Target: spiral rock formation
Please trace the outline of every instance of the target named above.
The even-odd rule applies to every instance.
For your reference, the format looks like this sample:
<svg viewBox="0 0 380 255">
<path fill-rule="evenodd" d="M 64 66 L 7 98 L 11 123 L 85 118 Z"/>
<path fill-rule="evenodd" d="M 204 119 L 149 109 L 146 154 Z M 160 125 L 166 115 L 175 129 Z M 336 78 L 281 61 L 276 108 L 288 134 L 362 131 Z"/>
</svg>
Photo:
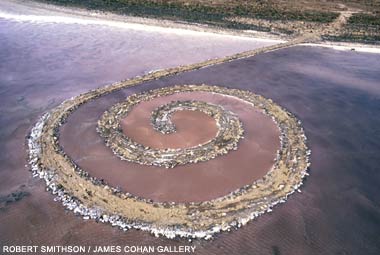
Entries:
<svg viewBox="0 0 380 255">
<path fill-rule="evenodd" d="M 243 101 L 272 119 L 279 129 L 281 145 L 272 167 L 265 176 L 224 196 L 206 201 L 185 203 L 165 202 L 156 202 L 149 199 L 139 197 L 111 186 L 101 179 L 91 176 L 66 155 L 59 143 L 59 128 L 67 119 L 70 114 L 81 105 L 113 90 L 112 86 L 86 93 L 65 102 L 51 112 L 43 116 L 32 130 L 28 139 L 29 151 L 29 160 L 34 176 L 44 178 L 48 187 L 66 207 L 86 218 L 91 218 L 103 222 L 108 222 L 123 229 L 136 228 L 149 231 L 155 234 L 173 238 L 177 236 L 208 239 L 215 233 L 244 225 L 250 220 L 271 209 L 275 205 L 286 201 L 288 196 L 299 188 L 308 168 L 310 152 L 306 145 L 306 138 L 300 122 L 289 112 L 270 100 L 247 91 L 204 85 L 180 85 L 182 86 L 167 87 L 129 96 L 125 102 L 117 104 L 104 113 L 98 123 L 98 131 L 117 155 L 136 163 L 170 167 L 180 164 L 192 163 L 198 160 L 209 161 L 214 157 L 235 148 L 243 133 L 243 126 L 237 117 L 221 107 L 204 102 L 190 101 L 173 102 L 153 110 L 152 123 L 155 128 L 165 133 L 176 131 L 169 121 L 171 112 L 186 109 L 202 111 L 212 116 L 218 124 L 219 130 L 217 136 L 209 142 L 197 147 L 175 150 L 155 150 L 137 144 L 123 135 L 119 125 L 121 117 L 126 115 L 131 109 L 141 101 L 148 101 L 157 97 L 179 93 L 205 92 L 224 96 Z M 170 156 L 168 160 L 162 160 L 166 154 Z M 131 86 L 127 81 L 124 86 Z M 124 87 L 121 82 L 117 87 Z M 197 155 L 192 157 L 192 153 Z"/>
</svg>

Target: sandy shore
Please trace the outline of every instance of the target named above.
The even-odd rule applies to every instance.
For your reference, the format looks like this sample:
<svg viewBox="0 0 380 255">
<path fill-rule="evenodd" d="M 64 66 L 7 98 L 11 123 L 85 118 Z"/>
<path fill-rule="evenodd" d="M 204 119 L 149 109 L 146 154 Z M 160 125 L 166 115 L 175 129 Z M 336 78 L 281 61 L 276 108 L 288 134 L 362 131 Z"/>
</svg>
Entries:
<svg viewBox="0 0 380 255">
<path fill-rule="evenodd" d="M 63 23 L 85 24 L 90 25 L 99 25 L 149 31 L 156 31 L 169 33 L 192 34 L 200 33 L 215 36 L 229 36 L 245 38 L 254 38 L 255 40 L 273 42 L 284 42 L 283 38 L 275 35 L 264 32 L 252 31 L 238 31 L 230 29 L 214 28 L 205 25 L 195 24 L 165 20 L 119 15 L 107 12 L 91 11 L 78 8 L 67 7 L 63 7 L 31 1 L 13 0 L 6 0 L 0 4 L 0 17 L 17 20 L 26 21 L 42 22 Z"/>
<path fill-rule="evenodd" d="M 228 37 L 238 38 L 243 40 L 251 38 L 257 41 L 276 43 L 281 43 L 286 42 L 289 38 L 271 33 L 251 30 L 238 30 L 219 28 L 215 28 L 204 25 L 191 23 L 177 22 L 160 19 L 145 18 L 114 14 L 109 12 L 93 11 L 70 7 L 64 7 L 31 1 L 15 0 L 6 0 L 0 4 L 0 17 L 13 20 L 49 23 L 92 25 L 98 25 L 146 31 L 152 31 L 169 33 L 195 35 L 200 33 L 204 35 Z M 310 46 L 325 47 L 348 51 L 353 50 L 361 52 L 376 53 L 380 53 L 380 45 L 373 45 L 357 43 L 321 41 L 317 43 L 305 43 L 304 45 Z"/>
</svg>

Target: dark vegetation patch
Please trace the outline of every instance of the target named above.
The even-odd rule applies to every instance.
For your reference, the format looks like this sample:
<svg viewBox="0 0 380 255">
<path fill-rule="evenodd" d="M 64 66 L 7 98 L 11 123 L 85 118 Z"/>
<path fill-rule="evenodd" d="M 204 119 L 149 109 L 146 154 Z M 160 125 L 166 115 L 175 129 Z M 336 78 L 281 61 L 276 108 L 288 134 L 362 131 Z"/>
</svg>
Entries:
<svg viewBox="0 0 380 255">
<path fill-rule="evenodd" d="M 376 15 L 377 14 L 358 13 L 356 13 L 352 15 L 348 21 L 348 25 L 363 25 L 376 26 L 380 26 L 380 13 Z"/>
<path fill-rule="evenodd" d="M 269 0 L 264 1 L 260 0 L 251 1 L 241 0 L 220 0 L 214 1 L 192 0 L 74 0 L 38 0 L 36 1 L 55 4 L 63 6 L 84 8 L 90 10 L 106 11 L 112 13 L 139 17 L 158 18 L 180 22 L 186 22 L 202 24 L 218 28 L 223 28 L 239 30 L 252 30 L 277 33 L 290 36 L 298 33 L 291 24 L 287 27 L 277 27 L 270 22 L 275 21 L 285 21 L 287 22 L 298 21 L 306 22 L 304 29 L 308 29 L 306 24 L 312 22 L 320 23 L 321 25 L 329 23 L 335 20 L 338 16 L 340 11 L 352 8 L 365 11 L 367 13 L 359 13 L 355 14 L 349 19 L 348 24 L 337 33 L 329 34 L 322 37 L 326 40 L 356 42 L 377 44 L 380 40 L 380 2 L 376 1 L 354 0 L 355 1 L 335 0 L 322 2 L 310 0 L 301 1 L 291 0 L 287 1 Z M 245 18 L 257 20 L 264 20 L 268 22 L 243 22 L 235 18 Z"/>
<path fill-rule="evenodd" d="M 380 44 L 380 13 L 376 14 L 356 13 L 351 16 L 348 21 L 345 27 L 343 27 L 341 33 L 338 35 L 332 36 L 328 36 L 324 39 L 339 41 L 351 41 L 368 43 L 373 44 Z"/>
<path fill-rule="evenodd" d="M 221 1 L 220 4 L 211 4 L 206 2 L 192 1 L 185 2 L 181 1 L 131 0 L 121 0 L 117 1 L 101 0 L 40 0 L 40 1 L 67 6 L 81 7 L 93 10 L 109 11 L 115 13 L 143 17 L 162 18 L 170 20 L 200 23 L 218 27 L 247 30 L 249 29 L 263 31 L 270 31 L 269 27 L 258 26 L 251 24 L 245 24 L 233 21 L 227 20 L 229 18 L 238 16 L 248 18 L 271 20 L 303 21 L 327 23 L 333 21 L 339 14 L 332 12 L 315 10 L 315 11 L 310 10 L 304 11 L 296 9 L 281 8 L 271 2 L 265 1 L 256 1 L 246 2 L 248 1 L 225 2 Z"/>
</svg>

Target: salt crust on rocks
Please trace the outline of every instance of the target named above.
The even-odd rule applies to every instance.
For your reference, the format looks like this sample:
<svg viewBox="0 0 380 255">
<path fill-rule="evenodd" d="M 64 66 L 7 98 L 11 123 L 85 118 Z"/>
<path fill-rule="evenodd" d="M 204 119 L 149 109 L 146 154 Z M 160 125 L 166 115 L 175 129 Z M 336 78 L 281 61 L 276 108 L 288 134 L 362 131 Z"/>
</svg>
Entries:
<svg viewBox="0 0 380 255">
<path fill-rule="evenodd" d="M 180 91 L 203 91 L 236 97 L 247 102 L 272 118 L 278 126 L 281 132 L 280 138 L 281 146 L 272 168 L 264 177 L 225 196 L 213 200 L 197 203 L 178 204 L 174 203 L 158 203 L 148 200 L 139 198 L 109 186 L 102 181 L 92 177 L 86 172 L 78 167 L 63 151 L 59 144 L 59 127 L 76 108 L 90 100 L 120 88 L 136 85 L 145 79 L 139 77 L 86 93 L 66 101 L 49 113 L 43 115 L 33 128 L 28 136 L 29 160 L 33 176 L 44 179 L 49 190 L 56 195 L 56 200 L 62 202 L 64 206 L 87 219 L 94 219 L 100 222 L 106 222 L 125 230 L 132 228 L 148 231 L 157 236 L 162 235 L 168 238 L 180 237 L 209 239 L 216 233 L 240 227 L 263 213 L 271 211 L 274 205 L 285 202 L 289 195 L 298 190 L 307 174 L 310 153 L 306 145 L 306 139 L 300 122 L 290 113 L 270 100 L 246 91 L 203 85 L 188 85 L 171 87 L 171 89 Z M 155 77 L 154 73 L 151 78 Z"/>
<path fill-rule="evenodd" d="M 218 133 L 214 138 L 200 145 L 188 148 L 172 149 L 168 148 L 164 149 L 156 149 L 145 146 L 136 142 L 124 135 L 120 125 L 121 119 L 127 117 L 128 113 L 142 101 L 147 101 L 157 97 L 169 95 L 180 92 L 169 87 L 129 96 L 125 102 L 117 104 L 104 113 L 98 122 L 97 132 L 105 139 L 106 145 L 110 147 L 116 156 L 124 160 L 140 164 L 159 166 L 167 168 L 172 168 L 178 165 L 207 161 L 216 157 L 227 153 L 231 150 L 236 150 L 239 140 L 242 138 L 243 132 L 242 124 L 236 115 L 220 106 L 200 101 L 175 101 L 168 104 L 164 105 L 153 111 L 151 121 L 154 129 L 162 133 L 167 134 L 175 132 L 175 127 L 171 120 L 171 114 L 176 111 L 185 110 L 200 111 L 214 118 L 218 128 Z"/>
</svg>

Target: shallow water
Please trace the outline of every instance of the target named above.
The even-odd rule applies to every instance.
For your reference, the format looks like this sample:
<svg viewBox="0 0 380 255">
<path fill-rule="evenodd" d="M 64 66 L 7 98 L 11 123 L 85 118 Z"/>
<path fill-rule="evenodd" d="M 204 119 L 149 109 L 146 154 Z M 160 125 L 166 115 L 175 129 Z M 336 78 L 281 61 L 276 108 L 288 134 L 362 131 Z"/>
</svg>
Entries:
<svg viewBox="0 0 380 255">
<path fill-rule="evenodd" d="M 284 204 L 233 233 L 222 233 L 212 242 L 196 241 L 197 254 L 380 254 L 380 248 L 380 174 L 379 170 L 380 138 L 380 56 L 375 54 L 348 52 L 312 47 L 294 47 L 195 71 L 141 85 L 138 90 L 175 84 L 205 83 L 250 90 L 274 100 L 294 113 L 302 120 L 313 152 L 311 175 L 306 181 L 301 194 L 295 194 Z M 195 62 L 256 47 L 261 44 L 251 41 L 189 36 L 136 31 L 93 25 L 85 25 L 20 22 L 0 19 L 0 140 L 0 193 L 2 197 L 14 191 L 25 190 L 31 194 L 18 202 L 2 206 L 0 212 L 0 244 L 60 245 L 65 244 L 108 245 L 173 245 L 188 244 L 185 240 L 173 241 L 155 237 L 140 231 L 129 231 L 125 233 L 107 225 L 83 220 L 64 210 L 60 204 L 53 202 L 53 196 L 44 191 L 44 185 L 41 181 L 32 179 L 26 168 L 24 138 L 30 128 L 41 114 L 59 104 L 62 100 L 94 88 L 155 69 Z"/>
</svg>

